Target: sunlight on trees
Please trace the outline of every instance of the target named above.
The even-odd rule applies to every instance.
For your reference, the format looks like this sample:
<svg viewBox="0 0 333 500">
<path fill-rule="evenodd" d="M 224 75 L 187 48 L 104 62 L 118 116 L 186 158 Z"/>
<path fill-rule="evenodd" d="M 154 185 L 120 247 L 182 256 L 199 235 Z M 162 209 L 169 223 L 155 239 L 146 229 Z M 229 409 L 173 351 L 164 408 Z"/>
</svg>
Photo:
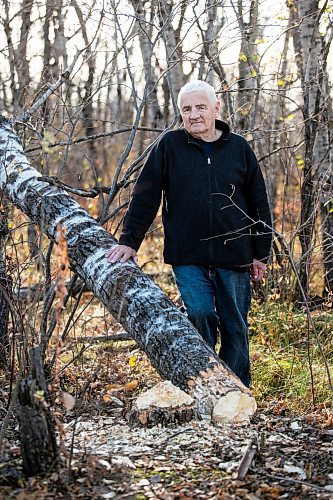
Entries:
<svg viewBox="0 0 333 500">
<path fill-rule="evenodd" d="M 289 400 L 286 376 L 295 377 L 294 361 L 299 371 L 295 389 L 298 408 L 311 408 L 330 399 L 332 361 L 331 316 L 333 289 L 332 65 L 332 1 L 316 0 L 208 0 L 94 1 L 74 0 L 21 0 L 17 3 L 4 0 L 0 18 L 0 113 L 12 123 L 29 161 L 38 171 L 48 190 L 60 188 L 66 192 L 116 239 L 119 235 L 132 188 L 149 151 L 164 132 L 181 126 L 176 101 L 180 87 L 194 78 L 203 79 L 212 85 L 222 102 L 221 116 L 234 131 L 244 136 L 255 150 L 265 177 L 274 224 L 274 239 L 268 276 L 264 284 L 254 287 L 255 303 L 251 328 L 255 356 L 253 361 L 255 394 L 259 398 Z M 10 399 L 1 436 L 3 440 L 18 393 L 19 382 L 29 371 L 29 348 L 41 343 L 48 378 L 53 379 L 55 365 L 59 379 L 45 404 L 54 404 L 61 393 L 61 374 L 67 375 L 73 362 L 84 358 L 87 348 L 79 339 L 100 335 L 121 335 L 122 307 L 112 308 L 114 319 L 105 308 L 101 312 L 73 267 L 60 270 L 54 239 L 49 241 L 48 220 L 29 220 L 2 191 L 0 210 L 0 367 L 10 379 Z M 173 301 L 177 294 L 169 267 L 162 262 L 161 252 L 163 235 L 161 217 L 159 213 L 139 252 L 141 269 L 154 278 Z M 89 372 L 90 382 L 78 389 L 76 396 L 83 401 L 97 375 L 95 359 Z M 58 274 L 68 293 L 59 305 Z M 1 162 L 5 161 L 6 145 L 4 141 L 0 146 Z M 276 380 L 277 373 L 284 373 L 284 383 Z M 98 322 L 93 314 L 98 309 Z"/>
</svg>

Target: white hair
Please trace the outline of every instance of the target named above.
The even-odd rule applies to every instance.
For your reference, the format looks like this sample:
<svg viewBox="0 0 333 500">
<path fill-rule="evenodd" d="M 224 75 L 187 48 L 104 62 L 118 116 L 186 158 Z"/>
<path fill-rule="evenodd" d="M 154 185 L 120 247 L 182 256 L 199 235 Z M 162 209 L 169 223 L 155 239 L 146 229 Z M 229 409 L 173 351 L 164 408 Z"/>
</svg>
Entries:
<svg viewBox="0 0 333 500">
<path fill-rule="evenodd" d="M 200 80 L 196 80 L 186 84 L 180 89 L 177 100 L 177 104 L 179 109 L 180 109 L 181 99 L 184 94 L 186 94 L 194 92 L 205 92 L 210 100 L 215 105 L 217 99 L 214 88 L 211 85 L 204 81 Z"/>
</svg>

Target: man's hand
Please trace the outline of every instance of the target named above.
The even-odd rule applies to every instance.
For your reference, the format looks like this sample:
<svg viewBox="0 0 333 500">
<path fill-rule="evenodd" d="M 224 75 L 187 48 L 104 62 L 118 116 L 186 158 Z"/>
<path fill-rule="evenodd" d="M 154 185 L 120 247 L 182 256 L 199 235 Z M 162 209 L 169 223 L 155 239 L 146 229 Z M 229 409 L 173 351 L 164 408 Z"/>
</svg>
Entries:
<svg viewBox="0 0 333 500">
<path fill-rule="evenodd" d="M 135 263 L 137 264 L 138 262 L 138 258 L 134 249 L 128 246 L 124 245 L 117 245 L 111 249 L 107 251 L 106 256 L 109 262 L 114 263 L 118 262 L 119 261 L 122 263 L 126 262 L 128 259 L 132 258 Z"/>
<path fill-rule="evenodd" d="M 266 271 L 266 264 L 256 259 L 253 259 L 252 265 L 250 267 L 250 272 L 251 278 L 255 281 L 260 281 L 264 278 Z"/>
</svg>

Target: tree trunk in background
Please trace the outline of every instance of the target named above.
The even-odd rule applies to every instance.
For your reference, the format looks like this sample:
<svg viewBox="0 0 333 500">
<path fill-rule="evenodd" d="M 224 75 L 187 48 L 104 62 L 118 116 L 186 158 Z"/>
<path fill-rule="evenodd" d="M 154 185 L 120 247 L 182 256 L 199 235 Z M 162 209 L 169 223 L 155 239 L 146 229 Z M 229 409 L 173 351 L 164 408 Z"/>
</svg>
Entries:
<svg viewBox="0 0 333 500">
<path fill-rule="evenodd" d="M 5 241 L 8 233 L 8 223 L 6 205 L 0 212 L 0 368 L 7 369 L 9 362 L 10 344 L 8 332 L 9 308 L 9 299 L 11 296 L 11 283 L 10 279 L 7 275 L 6 268 Z"/>
<path fill-rule="evenodd" d="M 23 0 L 21 15 L 22 21 L 20 35 L 20 42 L 15 55 L 16 65 L 18 80 L 18 96 L 20 109 L 24 108 L 26 104 L 27 90 L 29 88 L 30 78 L 29 63 L 27 57 L 27 45 L 31 24 L 31 13 L 33 5 L 33 0 Z"/>
<path fill-rule="evenodd" d="M 281 147 L 282 137 L 286 140 L 288 132 L 284 132 L 284 121 L 280 119 L 284 117 L 288 114 L 286 103 L 287 83 L 286 81 L 288 70 L 290 70 L 290 59 L 288 56 L 289 44 L 291 36 L 291 28 L 292 22 L 290 17 L 288 25 L 288 29 L 285 35 L 285 39 L 278 72 L 276 85 L 279 87 L 279 83 L 283 82 L 284 85 L 277 94 L 274 104 L 273 111 L 270 118 L 268 114 L 269 131 L 267 138 L 264 142 L 265 149 L 261 147 L 262 141 L 259 145 L 260 152 L 262 156 Z M 273 215 L 273 220 L 279 219 L 275 215 L 276 204 L 278 200 L 278 187 L 281 182 L 285 190 L 289 185 L 289 178 L 290 172 L 285 166 L 284 160 L 280 154 L 273 156 L 273 162 L 270 158 L 264 163 L 268 172 L 266 178 L 266 185 L 268 192 L 268 196 L 271 203 Z M 283 221 L 281 221 L 282 225 L 282 233 L 284 232 Z M 271 130 L 275 131 L 272 138 Z M 267 105 L 272 106 L 270 101 Z M 284 191 L 283 197 L 286 195 Z"/>
<path fill-rule="evenodd" d="M 333 286 L 333 217 L 332 210 L 333 206 L 332 202 L 333 194 L 333 179 L 329 173 L 330 177 L 327 181 L 327 190 L 324 192 L 320 202 L 320 212 L 322 228 L 323 261 L 324 267 L 324 286 L 323 295 L 330 295 L 330 299 L 332 302 Z M 332 143 L 332 139 L 330 139 L 330 143 Z"/>
<path fill-rule="evenodd" d="M 304 102 L 303 107 L 305 145 L 304 164 L 304 173 L 301 191 L 301 224 L 299 230 L 299 235 L 302 252 L 299 269 L 300 279 L 305 292 L 308 293 L 310 271 L 313 248 L 313 234 L 316 220 L 321 204 L 321 214 L 323 218 L 323 231 L 325 276 L 326 285 L 331 291 L 333 283 L 332 216 L 324 205 L 332 196 L 332 185 L 329 120 L 329 94 L 327 86 L 325 73 L 327 54 L 323 38 L 319 31 L 319 17 L 320 13 L 319 0 L 299 0 L 291 5 L 290 14 L 299 22 L 299 27 L 294 30 L 293 36 L 295 51 L 297 55 L 296 60 L 301 77 Z"/>
<path fill-rule="evenodd" d="M 76 1 L 72 0 L 80 25 L 84 42 L 87 47 L 87 55 L 88 77 L 84 84 L 82 99 L 83 104 L 82 107 L 82 114 L 85 130 L 85 136 L 90 137 L 96 133 L 95 129 L 92 97 L 96 65 L 96 55 L 92 52 L 89 44 L 89 40 L 84 17 L 82 11 Z M 89 153 L 90 151 L 91 159 L 95 164 L 97 158 L 97 154 L 95 144 L 93 140 L 88 141 Z M 99 176 L 97 172 L 97 177 L 95 180 L 96 183 Z M 91 11 L 94 7 L 95 3 L 92 4 Z"/>
<path fill-rule="evenodd" d="M 145 2 L 137 0 L 132 0 L 132 4 L 135 11 L 136 20 L 136 24 L 135 28 L 138 33 L 143 64 L 146 86 L 147 101 L 144 112 L 143 121 L 144 126 L 155 128 L 162 126 L 162 115 L 157 96 L 157 77 L 154 70 L 153 49 L 153 36 L 152 31 L 155 12 L 155 7 L 152 1 L 150 8 L 149 19 L 147 22 L 145 15 Z"/>
<path fill-rule="evenodd" d="M 142 119 L 142 125 L 147 127 L 158 128 L 163 126 L 162 119 L 162 114 L 157 95 L 157 79 L 154 67 L 155 62 L 153 52 L 153 24 L 155 15 L 156 7 L 152 1 L 148 13 L 144 2 L 136 0 L 132 0 L 132 4 L 134 9 L 136 18 L 135 29 L 138 33 L 145 77 L 145 96 L 146 102 Z M 141 132 L 139 139 L 138 153 L 140 154 L 144 151 L 144 147 L 148 134 Z M 149 17 L 146 21 L 146 12 Z"/>
<path fill-rule="evenodd" d="M 329 295 L 332 302 L 333 288 L 333 169 L 333 159 L 332 146 L 333 136 L 332 132 L 333 114 L 332 102 L 327 69 L 326 60 L 323 61 L 321 80 L 321 88 L 318 92 L 322 92 L 322 100 L 321 115 L 318 127 L 317 136 L 314 152 L 314 156 L 320 190 L 320 214 L 323 255 L 324 277 L 324 286 L 323 295 Z M 327 50 L 323 44 L 322 49 L 322 54 Z"/>
<path fill-rule="evenodd" d="M 33 224 L 29 224 L 27 230 L 27 241 L 29 249 L 29 252 L 30 258 L 34 260 L 35 264 L 39 267 L 39 263 L 37 262 L 37 258 L 39 254 L 39 248 L 38 241 L 39 239 L 37 230 L 35 225 Z"/>
<path fill-rule="evenodd" d="M 65 230 L 71 267 L 81 278 L 146 353 L 152 364 L 163 377 L 170 380 L 177 386 L 190 393 L 197 402 L 200 414 L 216 415 L 223 420 L 226 410 L 230 411 L 230 404 L 233 410 L 231 419 L 238 420 L 245 419 L 255 411 L 255 402 L 250 392 L 219 358 L 204 341 L 189 321 L 154 283 L 133 262 L 110 264 L 105 257 L 106 250 L 116 243 L 113 237 L 108 233 L 75 202 L 67 193 L 42 181 L 38 181 L 39 173 L 31 166 L 23 152 L 19 139 L 12 131 L 7 121 L 2 119 L 0 125 L 0 157 L 1 161 L 0 186 L 9 198 L 36 223 L 42 225 L 45 233 L 55 241 L 58 225 Z"/>
<path fill-rule="evenodd" d="M 183 57 L 181 47 L 178 43 L 182 20 L 184 15 L 183 7 L 185 7 L 185 2 L 178 3 L 174 4 L 173 0 L 158 0 L 158 8 L 160 23 L 164 31 L 163 37 L 166 55 L 167 67 L 167 79 L 172 102 L 175 113 L 177 113 L 176 98 L 185 81 L 182 65 Z M 180 20 L 177 29 L 174 29 L 172 24 L 174 20 L 174 9 L 179 7 L 181 6 Z"/>
<path fill-rule="evenodd" d="M 233 109 L 231 95 L 227 90 L 228 88 L 228 83 L 226 74 L 220 59 L 219 49 L 217 41 L 220 32 L 224 24 L 224 18 L 220 19 L 219 12 L 223 16 L 222 6 L 217 4 L 214 0 L 208 0 L 207 5 L 207 27 L 204 33 L 202 30 L 203 47 L 205 55 L 208 61 L 209 68 L 215 72 L 219 79 L 219 86 L 221 90 L 218 94 L 218 98 L 222 98 L 226 111 L 226 119 L 229 119 L 233 120 Z M 198 23 L 200 23 L 200 19 L 198 19 Z M 215 91 L 219 91 L 217 87 Z"/>
<path fill-rule="evenodd" d="M 10 82 L 11 100 L 11 104 L 14 109 L 10 111 L 16 111 L 18 107 L 19 101 L 16 88 L 15 73 L 15 55 L 14 46 L 12 40 L 12 30 L 10 24 L 9 4 L 8 0 L 4 0 L 4 9 L 5 13 L 4 26 L 4 30 L 6 35 L 6 39 L 8 47 L 8 58 L 10 70 Z"/>
<path fill-rule="evenodd" d="M 238 90 L 236 98 L 235 113 L 235 117 L 234 121 L 236 129 L 240 131 L 254 130 L 256 121 L 258 92 L 256 91 L 259 87 L 259 75 L 257 63 L 258 59 L 257 41 L 259 37 L 259 0 L 252 0 L 251 3 L 248 23 L 244 21 L 244 10 L 242 0 L 237 0 L 238 8 L 237 12 L 239 25 L 241 32 L 241 45 L 238 64 L 239 77 L 238 80 Z"/>
<path fill-rule="evenodd" d="M 19 424 L 20 439 L 24 473 L 28 476 L 32 476 L 49 472 L 54 467 L 57 457 L 57 450 L 54 423 L 47 402 L 47 389 L 43 365 L 43 357 L 40 347 L 30 349 L 30 376 L 20 383 L 17 406 L 16 411 Z"/>
</svg>

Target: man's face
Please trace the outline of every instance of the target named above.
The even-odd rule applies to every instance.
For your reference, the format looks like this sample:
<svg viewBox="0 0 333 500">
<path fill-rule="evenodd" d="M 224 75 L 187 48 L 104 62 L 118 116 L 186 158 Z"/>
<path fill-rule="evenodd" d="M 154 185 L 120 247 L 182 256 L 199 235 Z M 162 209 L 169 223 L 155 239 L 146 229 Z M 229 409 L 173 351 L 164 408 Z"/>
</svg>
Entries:
<svg viewBox="0 0 333 500">
<path fill-rule="evenodd" d="M 205 92 L 197 91 L 185 94 L 181 97 L 180 110 L 183 120 L 185 129 L 192 135 L 195 137 L 204 139 L 206 138 L 210 139 L 214 137 L 215 131 L 215 119 L 220 107 L 220 101 L 216 101 L 215 106 Z"/>
</svg>

